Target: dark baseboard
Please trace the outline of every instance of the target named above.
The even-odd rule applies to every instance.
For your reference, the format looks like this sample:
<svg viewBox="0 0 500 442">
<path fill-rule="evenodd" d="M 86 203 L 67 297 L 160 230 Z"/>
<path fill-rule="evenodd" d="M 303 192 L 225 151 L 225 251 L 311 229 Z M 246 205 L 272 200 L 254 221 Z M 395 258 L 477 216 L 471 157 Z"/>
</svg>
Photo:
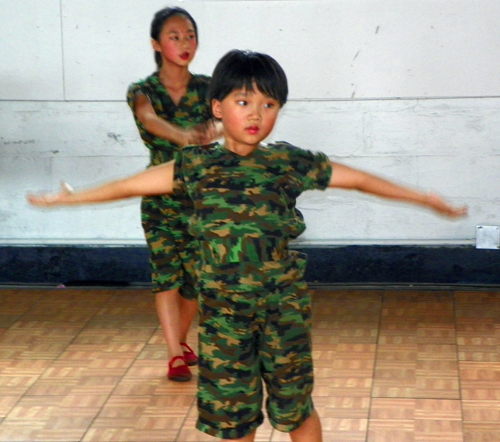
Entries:
<svg viewBox="0 0 500 442">
<path fill-rule="evenodd" d="M 419 246 L 397 245 L 354 245 L 350 246 L 294 246 L 294 249 L 304 252 L 309 256 L 306 278 L 309 283 L 321 285 L 384 284 L 400 285 L 412 284 L 463 285 L 479 285 L 484 286 L 500 284 L 500 251 L 477 249 L 471 246 Z M 150 279 L 147 247 L 143 246 L 0 246 L 0 285 L 49 285 L 112 286 L 149 285 Z"/>
</svg>

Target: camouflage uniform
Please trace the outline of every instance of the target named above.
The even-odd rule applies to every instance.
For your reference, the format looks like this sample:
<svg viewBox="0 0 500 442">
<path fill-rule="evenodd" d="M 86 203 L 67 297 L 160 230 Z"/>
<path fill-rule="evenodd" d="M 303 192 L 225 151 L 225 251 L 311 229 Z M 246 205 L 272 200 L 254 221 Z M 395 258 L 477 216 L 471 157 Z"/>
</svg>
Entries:
<svg viewBox="0 0 500 442">
<path fill-rule="evenodd" d="M 142 224 L 150 252 L 150 260 L 152 272 L 153 293 L 159 292 L 181 287 L 180 293 L 188 299 L 196 298 L 195 283 L 195 265 L 198 261 L 198 244 L 186 230 L 187 221 L 192 213 L 192 202 L 185 196 L 186 195 L 142 198 L 141 209 Z M 141 81 L 130 85 L 127 94 L 128 103 L 134 113 L 135 121 L 143 141 L 150 151 L 150 166 L 170 161 L 181 148 L 177 145 L 149 133 L 135 115 L 134 104 L 136 96 L 142 94 L 147 95 L 158 116 L 173 124 L 186 128 L 205 122 L 211 118 L 207 95 L 210 78 L 202 75 L 193 75 L 186 92 L 179 105 L 174 104 L 156 73 Z"/>
<path fill-rule="evenodd" d="M 325 154 L 317 154 L 282 143 L 260 147 L 244 158 L 216 143 L 207 146 L 188 147 L 175 159 L 175 192 L 187 192 L 194 203 L 194 214 L 190 219 L 189 232 L 200 241 L 201 261 L 199 305 L 200 311 L 199 347 L 200 363 L 198 397 L 199 416 L 196 428 L 213 436 L 230 439 L 241 438 L 255 430 L 262 421 L 263 379 L 268 395 L 266 405 L 271 424 L 280 431 L 290 432 L 299 427 L 312 413 L 313 373 L 310 336 L 311 307 L 308 289 L 304 280 L 305 258 L 288 249 L 288 241 L 303 233 L 305 226 L 302 216 L 295 206 L 297 197 L 305 190 L 327 188 L 331 174 L 331 164 Z"/>
</svg>

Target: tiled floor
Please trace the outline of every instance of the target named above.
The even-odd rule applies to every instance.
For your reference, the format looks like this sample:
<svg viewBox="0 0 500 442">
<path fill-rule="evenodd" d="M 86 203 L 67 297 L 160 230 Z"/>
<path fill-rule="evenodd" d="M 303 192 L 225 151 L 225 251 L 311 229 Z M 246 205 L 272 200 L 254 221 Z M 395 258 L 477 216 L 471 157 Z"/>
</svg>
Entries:
<svg viewBox="0 0 500 442">
<path fill-rule="evenodd" d="M 325 442 L 500 442 L 500 291 L 426 290 L 405 291 L 392 289 L 354 290 L 335 289 L 314 291 L 314 351 L 316 371 L 315 404 L 322 418 Z M 20 289 L 0 288 L 0 441 L 84 442 L 195 442 L 216 440 L 194 430 L 196 381 L 180 384 L 165 380 L 167 356 L 156 317 L 152 298 L 147 289 Z M 257 441 L 287 441 L 287 435 L 274 431 L 267 422 L 258 431 Z M 189 342 L 196 342 L 194 328 Z"/>
</svg>

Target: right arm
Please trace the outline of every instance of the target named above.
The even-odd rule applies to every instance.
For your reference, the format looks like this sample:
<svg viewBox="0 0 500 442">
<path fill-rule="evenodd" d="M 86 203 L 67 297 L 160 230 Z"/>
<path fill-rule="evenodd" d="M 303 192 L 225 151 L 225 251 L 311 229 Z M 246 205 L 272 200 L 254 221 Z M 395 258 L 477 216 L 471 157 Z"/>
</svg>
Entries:
<svg viewBox="0 0 500 442">
<path fill-rule="evenodd" d="M 33 194 L 28 194 L 27 198 L 30 204 L 37 206 L 74 205 L 90 204 L 108 202 L 142 196 L 161 195 L 168 194 L 173 192 L 174 163 L 173 161 L 149 168 L 137 174 L 121 179 L 108 182 L 101 185 L 84 190 L 74 192 L 68 188 L 68 186 L 63 184 L 60 192 L 56 193 L 49 193 L 37 195 Z"/>
<path fill-rule="evenodd" d="M 145 94 L 139 94 L 135 97 L 134 104 L 134 112 L 137 118 L 142 124 L 147 131 L 156 136 L 167 140 L 182 147 L 189 145 L 198 145 L 207 143 L 216 138 L 211 127 L 215 124 L 210 120 L 206 123 L 196 126 L 190 129 L 185 129 L 173 124 L 158 116 L 148 98 Z"/>
</svg>

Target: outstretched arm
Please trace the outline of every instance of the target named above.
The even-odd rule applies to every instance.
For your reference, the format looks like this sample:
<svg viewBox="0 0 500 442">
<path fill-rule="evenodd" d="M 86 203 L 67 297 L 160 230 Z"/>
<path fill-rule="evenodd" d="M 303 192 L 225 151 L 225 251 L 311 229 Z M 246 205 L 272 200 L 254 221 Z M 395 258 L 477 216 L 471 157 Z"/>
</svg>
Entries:
<svg viewBox="0 0 500 442">
<path fill-rule="evenodd" d="M 461 207 L 456 207 L 449 204 L 436 194 L 421 192 L 392 182 L 374 175 L 337 163 L 332 163 L 333 171 L 329 186 L 330 187 L 356 190 L 389 199 L 407 202 L 427 207 L 444 215 L 452 217 L 458 217 L 467 215 L 467 209 L 465 206 Z"/>
<path fill-rule="evenodd" d="M 168 162 L 151 168 L 132 176 L 108 182 L 102 185 L 80 191 L 75 192 L 70 189 L 68 185 L 62 183 L 61 191 L 54 193 L 50 193 L 37 195 L 33 194 L 28 194 L 27 199 L 32 205 L 41 206 L 70 205 L 77 205 L 107 202 L 141 196 L 156 195 L 161 195 L 172 193 L 173 189 L 173 183 L 174 167 L 173 162 Z"/>
</svg>

